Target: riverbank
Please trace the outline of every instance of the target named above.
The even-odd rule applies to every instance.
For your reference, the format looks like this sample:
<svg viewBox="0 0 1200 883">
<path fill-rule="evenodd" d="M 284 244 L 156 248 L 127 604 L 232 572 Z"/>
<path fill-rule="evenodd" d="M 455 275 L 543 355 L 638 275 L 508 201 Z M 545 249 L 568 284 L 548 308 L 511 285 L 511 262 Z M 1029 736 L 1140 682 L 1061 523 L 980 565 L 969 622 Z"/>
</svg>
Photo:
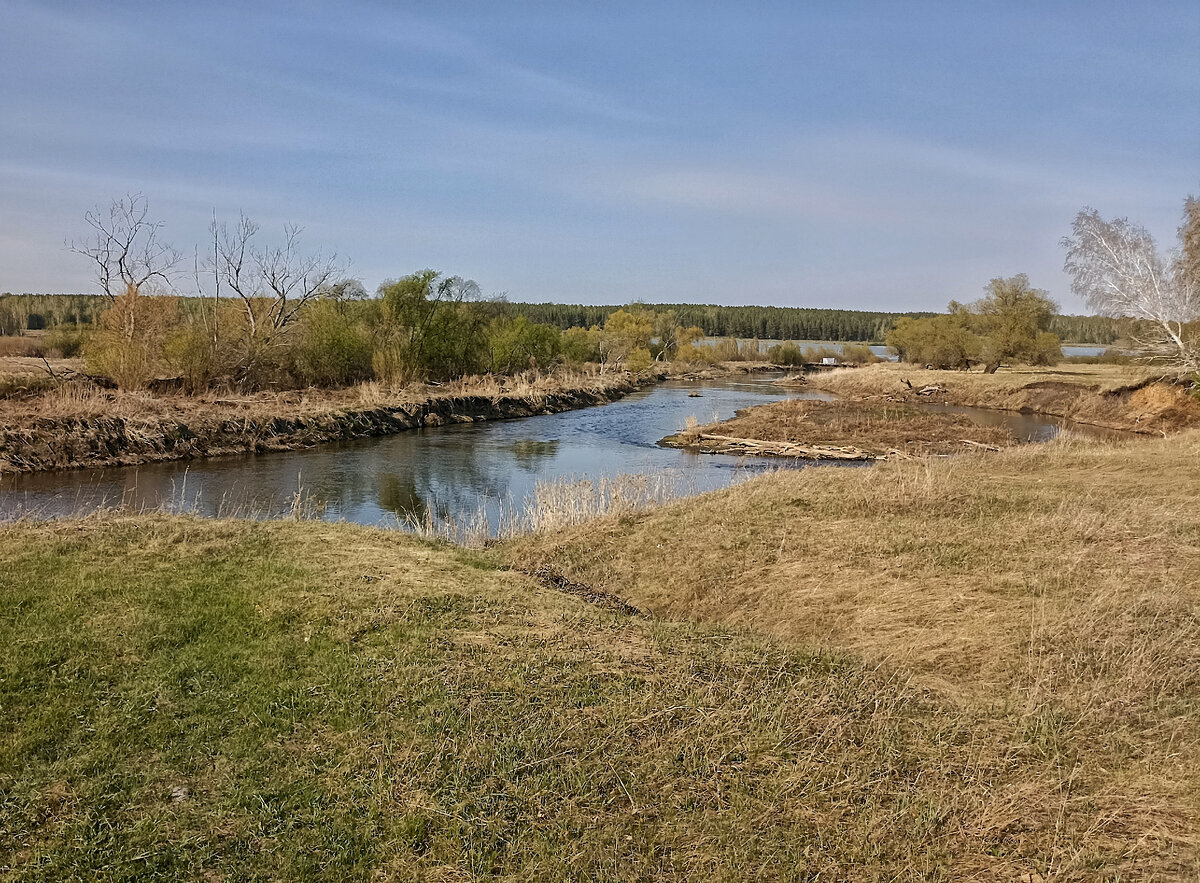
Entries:
<svg viewBox="0 0 1200 883">
<path fill-rule="evenodd" d="M 207 394 L 194 396 L 109 391 L 73 384 L 32 397 L 0 400 L 0 473 L 135 465 L 167 461 L 307 448 L 327 442 L 386 435 L 427 426 L 521 418 L 608 403 L 667 377 L 666 368 L 637 375 L 623 373 L 559 373 L 530 379 L 484 378 L 438 386 L 414 385 L 394 391 L 374 383 L 343 390 L 318 390 L 240 395 Z"/>
<path fill-rule="evenodd" d="M 932 856 L 941 850 L 954 877 L 989 879 L 1120 879 L 1192 880 L 1200 870 L 1200 702 L 1200 513 L 1193 503 L 1200 492 L 1200 430 L 1115 446 L 1076 438 L 1012 447 L 987 456 L 887 462 L 868 470 L 784 470 L 730 489 L 645 512 L 517 540 L 503 548 L 515 566 L 549 568 L 574 582 L 616 594 L 654 616 L 745 628 L 787 644 L 851 654 L 936 703 L 941 722 L 955 732 L 952 751 L 911 770 L 931 822 L 922 839 Z"/>
<path fill-rule="evenodd" d="M 1071 365 L 1006 368 L 994 373 L 929 370 L 901 363 L 881 363 L 848 370 L 836 370 L 807 376 L 804 387 L 828 391 L 850 401 L 931 402 L 1042 414 L 1106 428 L 1159 435 L 1200 425 L 1200 404 L 1181 386 L 1164 379 L 1160 372 L 1136 366 L 1102 365 Z"/>
<path fill-rule="evenodd" d="M 8 735 L 0 744 L 0 871 L 11 876 L 330 879 L 510 878 L 711 879 L 1118 879 L 1193 880 L 1200 869 L 1200 618 L 1199 431 L 1113 446 L 1068 439 L 976 457 L 888 462 L 870 470 L 783 470 L 718 493 L 510 541 L 480 553 L 353 525 L 112 516 L 0 526 L 0 592 L 10 602 L 0 620 L 0 694 Z"/>
<path fill-rule="evenodd" d="M 928 455 L 947 455 L 965 451 L 996 450 L 1018 442 L 1011 432 L 1003 428 L 983 426 L 963 416 L 925 411 L 914 405 L 895 403 L 797 400 L 793 399 L 740 410 L 733 419 L 688 427 L 660 441 L 661 445 L 705 453 L 764 456 L 833 461 L 870 461 Z"/>
</svg>

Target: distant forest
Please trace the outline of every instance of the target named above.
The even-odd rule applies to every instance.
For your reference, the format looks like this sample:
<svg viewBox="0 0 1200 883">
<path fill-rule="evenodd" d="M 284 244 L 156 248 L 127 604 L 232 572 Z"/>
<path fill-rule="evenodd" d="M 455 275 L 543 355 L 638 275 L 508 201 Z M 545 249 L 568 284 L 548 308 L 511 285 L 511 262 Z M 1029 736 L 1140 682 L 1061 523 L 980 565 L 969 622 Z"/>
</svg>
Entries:
<svg viewBox="0 0 1200 883">
<path fill-rule="evenodd" d="M 881 342 L 897 319 L 903 316 L 918 318 L 936 315 L 930 312 L 880 312 L 764 306 L 732 306 L 685 304 L 638 304 L 654 311 L 674 310 L 678 325 L 700 327 L 707 336 L 791 340 Z M 66 325 L 93 325 L 110 302 L 102 295 L 70 294 L 4 294 L 0 294 L 0 334 L 14 334 Z M 503 312 L 560 328 L 602 326 L 609 314 L 627 305 L 602 306 L 509 302 Z M 1103 316 L 1054 316 L 1049 330 L 1067 343 L 1108 345 L 1127 334 L 1127 320 L 1115 320 Z"/>
<path fill-rule="evenodd" d="M 678 325 L 700 327 L 707 336 L 788 340 L 881 342 L 899 317 L 923 318 L 938 314 L 931 312 L 887 312 L 767 306 L 736 306 L 681 304 L 638 304 L 654 311 L 674 310 Z M 608 315 L 626 305 L 589 306 L 546 303 L 534 304 L 512 302 L 507 307 L 515 315 L 523 315 L 532 321 L 549 324 L 560 328 L 602 326 Z M 1049 330 L 1066 343 L 1108 345 L 1123 336 L 1123 321 L 1105 317 L 1060 315 L 1053 318 Z"/>
</svg>

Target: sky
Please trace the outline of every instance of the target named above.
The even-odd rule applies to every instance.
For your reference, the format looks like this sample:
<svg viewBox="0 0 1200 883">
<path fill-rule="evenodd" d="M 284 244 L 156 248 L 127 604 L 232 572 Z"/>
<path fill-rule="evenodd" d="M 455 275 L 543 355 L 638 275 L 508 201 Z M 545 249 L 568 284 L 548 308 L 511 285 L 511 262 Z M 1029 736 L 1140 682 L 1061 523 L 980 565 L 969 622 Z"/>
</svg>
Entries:
<svg viewBox="0 0 1200 883">
<path fill-rule="evenodd" d="M 265 245 L 298 223 L 306 249 L 343 255 L 366 287 L 428 267 L 477 280 L 484 292 L 515 300 L 580 303 L 689 302 L 940 311 L 950 299 L 973 300 L 991 278 L 1025 273 L 1070 312 L 1087 312 L 1063 273 L 1060 241 L 1083 206 L 1143 223 L 1164 247 L 1173 244 L 1185 196 L 1200 193 L 1200 2 L 645 2 L 163 2 L 0 2 L 0 292 L 98 291 L 89 263 L 66 246 L 87 236 L 84 213 L 128 194 L 143 193 L 165 239 L 192 255 L 213 220 L 255 219 Z"/>
</svg>

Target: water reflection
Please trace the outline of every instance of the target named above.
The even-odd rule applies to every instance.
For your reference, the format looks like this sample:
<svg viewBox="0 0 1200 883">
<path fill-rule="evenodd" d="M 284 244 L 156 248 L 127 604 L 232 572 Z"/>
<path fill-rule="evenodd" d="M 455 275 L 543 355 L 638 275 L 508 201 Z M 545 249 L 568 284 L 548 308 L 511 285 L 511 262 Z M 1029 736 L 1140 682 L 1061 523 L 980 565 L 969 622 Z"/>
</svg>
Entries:
<svg viewBox="0 0 1200 883">
<path fill-rule="evenodd" d="M 528 471 L 534 471 L 539 468 L 541 461 L 556 456 L 559 448 L 559 439 L 544 440 L 524 439 L 511 444 L 510 449 L 518 466 Z"/>
</svg>

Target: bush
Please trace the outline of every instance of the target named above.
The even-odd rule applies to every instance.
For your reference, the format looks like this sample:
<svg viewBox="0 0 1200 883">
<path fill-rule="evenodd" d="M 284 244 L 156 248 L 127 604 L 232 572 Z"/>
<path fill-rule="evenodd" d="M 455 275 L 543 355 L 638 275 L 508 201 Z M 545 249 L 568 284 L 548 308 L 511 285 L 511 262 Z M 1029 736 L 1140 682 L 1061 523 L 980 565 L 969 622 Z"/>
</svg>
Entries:
<svg viewBox="0 0 1200 883">
<path fill-rule="evenodd" d="M 899 354 L 901 361 L 931 366 L 938 369 L 959 368 L 969 368 L 972 361 L 979 361 L 982 340 L 968 326 L 969 319 L 960 313 L 947 315 L 916 319 L 902 317 L 888 334 L 886 340 L 887 345 Z"/>
<path fill-rule="evenodd" d="M 644 371 L 650 367 L 654 361 L 648 348 L 644 347 L 640 347 L 632 350 L 625 359 L 624 366 L 627 370 L 636 373 Z"/>
<path fill-rule="evenodd" d="M 1129 365 L 1134 362 L 1134 358 L 1120 349 L 1106 348 L 1103 353 L 1096 355 L 1076 355 L 1062 357 L 1062 361 L 1071 364 L 1089 364 L 1093 365 L 1100 364 Z"/>
<path fill-rule="evenodd" d="M 759 356 L 758 344 L 757 340 L 743 342 L 729 337 L 717 340 L 712 347 L 714 362 L 758 360 Z"/>
<path fill-rule="evenodd" d="M 406 384 L 414 378 L 403 345 L 393 342 L 376 348 L 371 355 L 371 368 L 375 378 L 391 385 L 399 385 Z"/>
<path fill-rule="evenodd" d="M 842 345 L 840 357 L 842 362 L 850 364 L 871 364 L 880 361 L 880 357 L 875 354 L 867 344 L 857 344 L 847 343 Z"/>
<path fill-rule="evenodd" d="M 90 370 L 111 380 L 121 389 L 138 389 L 147 386 L 164 363 L 164 342 L 170 330 L 178 321 L 180 313 L 178 298 L 141 294 L 136 287 L 130 286 L 126 292 L 114 299 L 113 305 L 100 316 L 99 328 L 86 342 L 84 354 Z"/>
<path fill-rule="evenodd" d="M 797 345 L 791 341 L 770 347 L 767 352 L 767 359 L 774 364 L 783 366 L 796 367 L 804 365 L 806 361 L 805 352 Z"/>
<path fill-rule="evenodd" d="M 675 354 L 675 361 L 684 364 L 711 366 L 720 361 L 716 356 L 713 347 L 703 344 L 698 345 L 691 342 L 677 346 Z"/>
<path fill-rule="evenodd" d="M 809 363 L 819 363 L 826 359 L 833 359 L 839 362 L 842 360 L 842 352 L 839 348 L 826 346 L 811 346 L 803 348 L 803 361 Z"/>
<path fill-rule="evenodd" d="M 574 364 L 597 363 L 601 361 L 600 336 L 600 329 L 594 326 L 589 329 L 578 327 L 571 327 L 562 332 L 560 342 L 560 352 L 563 359 L 568 362 Z"/>
<path fill-rule="evenodd" d="M 555 361 L 562 347 L 562 336 L 554 326 L 530 322 L 524 315 L 511 319 L 505 318 L 494 320 L 488 328 L 488 347 L 491 357 L 492 371 L 508 374 L 533 368 L 548 368 Z"/>
<path fill-rule="evenodd" d="M 292 350 L 295 374 L 307 384 L 322 386 L 344 386 L 369 377 L 373 366 L 372 346 L 368 332 L 354 323 L 335 301 L 322 299 L 308 305 L 301 319 L 297 340 Z"/>
<path fill-rule="evenodd" d="M 77 327 L 67 326 L 58 326 L 47 334 L 45 340 L 47 349 L 53 354 L 60 358 L 75 358 L 81 355 L 88 337 L 88 332 Z"/>
<path fill-rule="evenodd" d="M 220 373 L 215 343 L 211 331 L 198 321 L 192 320 L 169 333 L 164 343 L 164 359 L 174 373 L 183 378 L 185 391 L 191 393 L 202 390 L 213 384 Z"/>
</svg>

